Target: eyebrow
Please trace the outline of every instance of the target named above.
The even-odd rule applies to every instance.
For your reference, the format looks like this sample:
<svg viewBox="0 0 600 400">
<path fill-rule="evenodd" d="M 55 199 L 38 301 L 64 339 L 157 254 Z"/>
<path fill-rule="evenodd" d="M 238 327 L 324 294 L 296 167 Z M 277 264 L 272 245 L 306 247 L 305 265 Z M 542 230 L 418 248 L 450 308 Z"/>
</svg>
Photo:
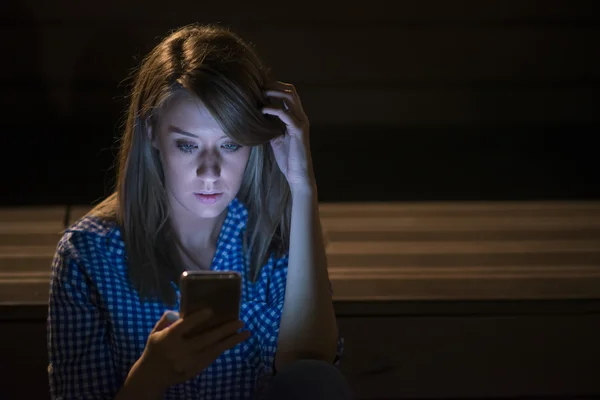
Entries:
<svg viewBox="0 0 600 400">
<path fill-rule="evenodd" d="M 175 126 L 171 125 L 168 129 L 169 132 L 174 133 L 181 134 L 189 137 L 198 138 L 198 136 L 189 132 L 182 130 L 182 129 Z M 224 135 L 219 138 L 220 139 L 229 137 L 226 135 Z"/>
</svg>

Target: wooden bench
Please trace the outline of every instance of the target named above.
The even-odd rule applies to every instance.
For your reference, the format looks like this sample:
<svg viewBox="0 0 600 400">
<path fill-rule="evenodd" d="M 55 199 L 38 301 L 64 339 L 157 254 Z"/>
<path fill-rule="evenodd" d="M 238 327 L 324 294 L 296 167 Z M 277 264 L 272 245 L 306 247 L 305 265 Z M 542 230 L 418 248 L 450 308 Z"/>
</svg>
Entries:
<svg viewBox="0 0 600 400">
<path fill-rule="evenodd" d="M 320 205 L 323 229 L 328 239 L 327 255 L 340 327 L 346 339 L 346 351 L 342 369 L 349 378 L 359 399 L 371 399 L 542 396 L 579 396 L 600 394 L 596 363 L 600 356 L 600 343 L 596 338 L 600 325 L 600 202 L 503 202 L 499 203 L 328 203 Z M 14 383 L 21 375 L 36 376 L 38 393 L 45 391 L 45 317 L 51 260 L 62 229 L 82 216 L 90 207 L 82 206 L 68 209 L 61 207 L 0 210 L 0 325 L 15 342 L 27 336 L 33 344 L 15 371 Z M 16 358 L 20 354 L 8 339 L 0 350 Z"/>
</svg>

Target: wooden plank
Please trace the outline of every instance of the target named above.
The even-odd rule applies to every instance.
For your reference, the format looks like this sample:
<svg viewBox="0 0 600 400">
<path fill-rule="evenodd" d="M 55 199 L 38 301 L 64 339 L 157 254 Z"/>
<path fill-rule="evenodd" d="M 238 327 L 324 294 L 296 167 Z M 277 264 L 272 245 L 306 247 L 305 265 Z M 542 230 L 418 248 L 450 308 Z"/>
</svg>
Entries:
<svg viewBox="0 0 600 400">
<path fill-rule="evenodd" d="M 549 300 L 600 299 L 600 274 L 575 269 L 573 275 L 565 268 L 562 273 L 550 274 L 536 274 L 519 276 L 517 272 L 512 277 L 493 275 L 487 277 L 456 274 L 450 277 L 442 277 L 438 274 L 422 275 L 418 277 L 407 275 L 377 276 L 368 272 L 361 274 L 337 274 L 335 269 L 331 269 L 330 276 L 334 292 L 333 300 L 337 302 L 354 301 L 404 301 L 413 300 L 438 301 L 529 300 Z M 47 304 L 49 285 L 49 274 L 40 273 L 35 274 L 5 277 L 0 280 L 0 305 L 13 304 Z"/>
<path fill-rule="evenodd" d="M 22 244 L 18 245 L 0 245 L 0 281 L 11 278 L 10 281 L 19 280 L 19 277 L 26 277 L 32 274 L 41 273 L 46 276 L 49 276 L 52 262 L 58 242 L 58 241 L 50 245 L 40 246 Z"/>
<path fill-rule="evenodd" d="M 54 232 L 50 233 L 44 232 L 35 232 L 35 230 L 26 231 L 21 233 L 3 232 L 0 229 L 0 246 L 36 245 L 49 246 L 56 246 L 56 245 L 62 236 L 62 232 Z M 20 225 L 19 230 L 24 230 L 25 227 L 21 226 Z"/>
<path fill-rule="evenodd" d="M 371 231 L 415 231 L 419 232 L 428 231 L 524 231 L 546 229 L 544 230 L 581 229 L 598 229 L 600 225 L 600 217 L 563 217 L 559 216 L 547 217 L 496 218 L 491 217 L 433 217 L 361 218 L 321 218 L 324 229 L 328 231 L 362 232 L 366 234 Z"/>
<path fill-rule="evenodd" d="M 459 254 L 511 254 L 534 253 L 538 254 L 557 253 L 581 253 L 600 252 L 600 237 L 593 240 L 576 240 L 514 241 L 489 242 L 477 241 L 452 241 L 399 243 L 390 241 L 382 242 L 370 242 L 367 236 L 363 242 L 331 242 L 327 249 L 328 255 L 374 255 L 429 254 L 444 254 L 449 256 Z"/>
<path fill-rule="evenodd" d="M 465 301 L 457 300 L 404 300 L 395 301 L 334 301 L 336 316 L 346 318 L 375 317 L 393 318 L 414 317 L 451 317 L 455 316 L 472 317 L 489 317 L 545 315 L 580 316 L 600 315 L 600 299 L 534 300 L 513 299 L 495 300 L 469 300 Z M 0 318 L 15 319 L 15 316 L 25 315 L 29 321 L 40 317 L 39 307 L 20 306 L 17 310 L 0 307 Z"/>
<path fill-rule="evenodd" d="M 507 201 L 485 202 L 470 201 L 452 202 L 442 202 L 438 201 L 426 202 L 350 202 L 343 203 L 335 202 L 323 202 L 319 204 L 319 210 L 322 216 L 346 216 L 353 217 L 378 216 L 384 214 L 396 216 L 402 213 L 408 213 L 412 215 L 433 215 L 437 216 L 453 214 L 468 215 L 484 213 L 498 216 L 513 215 L 517 214 L 522 215 L 535 216 L 560 213 L 560 215 L 573 215 L 573 213 L 582 213 L 586 215 L 600 215 L 600 201 Z"/>
<path fill-rule="evenodd" d="M 356 400 L 416 398 L 435 400 L 465 398 L 488 398 L 501 399 L 518 398 L 591 399 L 591 394 L 600 393 L 596 364 L 600 354 L 600 348 L 597 337 L 600 321 L 598 311 L 586 314 L 578 314 L 580 306 L 564 302 L 544 304 L 545 310 L 540 313 L 522 313 L 522 309 L 536 309 L 536 302 L 498 303 L 498 308 L 504 314 L 460 315 L 447 312 L 447 306 L 455 307 L 451 302 L 433 304 L 431 315 L 416 315 L 412 312 L 388 317 L 351 314 L 338 317 L 338 324 L 345 339 L 344 357 L 340 367 L 352 386 Z M 4 334 L 0 349 L 4 361 L 12 366 L 7 371 L 3 393 L 5 398 L 24 398 L 49 399 L 47 387 L 47 359 L 43 355 L 46 350 L 46 307 L 40 305 L 29 311 L 20 306 L 1 307 L 0 326 Z M 487 302 L 476 302 L 465 308 L 487 309 Z M 22 349 L 13 344 L 21 341 L 29 344 Z M 384 303 L 375 304 L 376 311 L 384 308 Z M 408 308 L 415 308 L 414 303 L 408 302 Z M 514 309 L 516 314 L 505 314 Z M 405 307 L 407 303 L 395 303 Z"/>
<path fill-rule="evenodd" d="M 513 217 L 562 217 L 566 218 L 577 217 L 600 217 L 600 201 L 541 201 L 529 202 L 517 201 L 475 202 L 464 201 L 458 202 L 351 202 L 344 203 L 336 202 L 323 202 L 319 203 L 320 216 L 325 219 L 341 218 L 355 220 L 366 218 L 429 217 L 494 217 L 500 218 Z M 90 205 L 75 205 L 70 207 L 70 224 L 86 214 L 94 207 Z"/>
<path fill-rule="evenodd" d="M 48 303 L 50 284 L 49 273 L 46 278 L 22 278 L 18 280 L 14 279 L 0 279 L 0 305 L 4 306 L 11 305 L 20 305 L 24 304 L 31 305 L 47 305 Z"/>
<path fill-rule="evenodd" d="M 56 249 L 56 245 L 52 246 L 21 245 L 13 246 L 4 245 L 0 247 L 0 259 L 21 258 L 25 257 L 40 258 L 44 258 L 53 255 Z"/>
<path fill-rule="evenodd" d="M 334 290 L 334 301 L 383 301 L 416 300 L 458 300 L 573 299 L 600 298 L 600 266 L 596 265 L 584 265 L 510 266 L 512 265 L 449 268 L 439 267 L 400 267 L 396 265 L 385 267 L 373 267 L 365 266 L 357 268 L 330 267 L 330 277 Z M 0 303 L 19 302 L 44 302 L 49 282 L 50 270 L 43 271 L 0 273 Z"/>
<path fill-rule="evenodd" d="M 600 298 L 600 203 L 596 202 L 529 202 L 417 203 L 321 204 L 323 225 L 329 241 L 327 254 L 335 301 L 432 300 L 583 299 Z M 23 223 L 19 225 L 17 215 L 11 210 L 3 210 L 5 217 L 0 223 L 0 239 L 10 237 L 13 241 L 0 242 L 0 302 L 46 302 L 51 261 L 57 244 L 35 242 L 36 235 L 50 235 L 58 227 L 51 222 L 36 223 L 35 218 L 50 222 L 53 210 L 47 215 L 37 209 L 29 213 L 20 210 Z M 92 206 L 80 205 L 71 208 L 69 223 L 73 223 L 87 212 Z M 15 237 L 28 238 L 26 242 L 17 242 Z"/>
<path fill-rule="evenodd" d="M 537 253 L 526 252 L 507 254 L 501 252 L 495 253 L 468 253 L 456 254 L 434 253 L 390 254 L 367 255 L 363 254 L 328 254 L 329 268 L 345 267 L 360 268 L 367 266 L 386 266 L 393 265 L 399 268 L 410 266 L 417 266 L 422 268 L 443 267 L 452 270 L 466 266 L 483 266 L 488 267 L 512 265 L 526 265 L 533 266 L 562 265 L 562 266 L 587 264 L 600 265 L 600 252 L 596 251 Z"/>
<path fill-rule="evenodd" d="M 64 230 L 64 216 L 61 215 L 60 220 L 58 219 L 48 221 L 40 220 L 30 220 L 32 221 L 22 220 L 5 221 L 0 220 L 0 235 L 7 235 L 11 234 L 18 235 L 34 234 L 41 235 L 48 234 L 46 235 L 59 234 Z M 62 213 L 64 215 L 64 209 Z"/>
<path fill-rule="evenodd" d="M 66 206 L 52 206 L 48 207 L 38 206 L 36 207 L 6 207 L 0 209 L 0 303 L 26 302 L 30 300 L 34 302 L 47 302 L 50 268 L 53 256 L 63 231 L 66 213 Z M 36 283 L 30 286 L 32 280 Z"/>
<path fill-rule="evenodd" d="M 514 231 L 510 230 L 502 231 L 461 230 L 429 231 L 412 231 L 408 230 L 402 231 L 369 231 L 367 236 L 361 231 L 324 230 L 330 242 L 361 242 L 367 239 L 371 242 L 380 242 L 391 241 L 407 243 L 418 242 L 459 241 L 477 241 L 481 242 L 498 241 L 515 241 L 548 240 L 552 241 L 569 240 L 598 240 L 600 233 L 600 229 L 584 229 L 574 226 L 569 229 L 553 230 L 524 230 Z"/>
<path fill-rule="evenodd" d="M 29 206 L 27 207 L 4 207 L 0 208 L 0 228 L 1 228 L 15 222 L 32 224 L 33 225 L 42 224 L 42 226 L 50 227 L 51 226 L 60 229 L 65 216 L 65 206 Z"/>
<path fill-rule="evenodd" d="M 478 230 L 484 233 L 505 232 L 509 231 L 518 234 L 522 231 L 531 232 L 537 230 L 547 234 L 559 234 L 564 231 L 586 233 L 586 228 L 589 235 L 594 235 L 600 227 L 600 203 L 590 202 L 580 204 L 576 202 L 570 207 L 565 202 L 552 205 L 509 202 L 504 209 L 503 203 L 475 203 L 471 206 L 452 203 L 440 203 L 428 205 L 388 203 L 374 204 L 365 204 L 364 211 L 359 204 L 331 203 L 323 203 L 319 206 L 322 224 L 327 232 L 353 234 L 358 232 L 379 233 L 394 231 L 395 233 L 406 232 L 416 233 L 429 231 L 448 235 L 454 232 L 458 234 Z M 92 206 L 79 205 L 71 207 L 69 224 L 74 223 L 91 210 Z"/>
<path fill-rule="evenodd" d="M 380 266 L 344 267 L 338 266 L 330 268 L 330 276 L 348 280 L 352 279 L 359 280 L 369 277 L 385 280 L 392 279 L 427 279 L 431 278 L 448 279 L 490 279 L 495 278 L 516 279 L 537 277 L 546 278 L 555 278 L 562 277 L 573 278 L 590 277 L 595 278 L 600 277 L 600 265 L 571 265 L 562 266 L 558 265 L 530 266 L 532 265 L 464 266 L 455 268 L 435 267 L 424 268 L 417 266 Z"/>
<path fill-rule="evenodd" d="M 597 332 L 600 327 L 600 316 L 595 314 L 584 316 L 562 315 L 495 316 L 487 315 L 476 317 L 423 316 L 392 318 L 371 318 L 367 316 L 339 319 L 338 324 L 346 339 L 345 356 L 340 366 L 351 383 L 357 399 L 396 399 L 539 398 L 595 398 L 600 391 L 600 382 L 597 378 L 597 361 L 600 356 L 600 345 L 597 339 Z"/>
<path fill-rule="evenodd" d="M 25 274 L 43 272 L 49 276 L 53 259 L 53 255 L 48 254 L 40 256 L 29 254 L 22 257 L 8 257 L 0 258 L 0 278 L 1 280 L 5 273 L 20 273 Z"/>
</svg>

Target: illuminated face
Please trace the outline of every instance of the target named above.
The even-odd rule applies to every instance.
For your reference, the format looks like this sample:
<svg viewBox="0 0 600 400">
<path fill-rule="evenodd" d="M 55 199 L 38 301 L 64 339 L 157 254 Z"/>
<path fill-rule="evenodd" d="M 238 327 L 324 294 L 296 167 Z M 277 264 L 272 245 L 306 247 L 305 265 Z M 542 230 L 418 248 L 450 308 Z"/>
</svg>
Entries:
<svg viewBox="0 0 600 400">
<path fill-rule="evenodd" d="M 177 96 L 170 100 L 160 116 L 156 134 L 150 133 L 154 147 L 159 150 L 164 172 L 166 189 L 170 205 L 175 213 L 203 218 L 215 218 L 219 216 L 238 193 L 249 157 L 251 148 L 240 145 L 225 135 L 217 121 L 213 118 L 201 101 L 190 96 Z"/>
</svg>

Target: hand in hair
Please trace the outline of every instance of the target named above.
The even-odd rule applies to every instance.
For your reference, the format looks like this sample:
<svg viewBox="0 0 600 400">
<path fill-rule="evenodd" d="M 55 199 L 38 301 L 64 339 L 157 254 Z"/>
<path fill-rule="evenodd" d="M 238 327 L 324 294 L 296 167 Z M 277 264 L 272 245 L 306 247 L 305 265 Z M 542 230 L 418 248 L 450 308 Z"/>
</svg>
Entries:
<svg viewBox="0 0 600 400">
<path fill-rule="evenodd" d="M 166 311 L 151 332 L 147 341 L 146 347 L 142 355 L 131 369 L 124 386 L 117 399 L 137 397 L 142 394 L 152 398 L 162 398 L 163 394 L 170 386 L 181 383 L 198 375 L 226 350 L 231 348 L 247 339 L 251 334 L 247 331 L 238 332 L 243 326 L 243 321 L 233 321 L 211 330 L 193 336 L 189 334 L 208 322 L 211 315 L 208 310 L 192 313 L 184 319 L 179 317 L 177 313 Z"/>
<path fill-rule="evenodd" d="M 315 182 L 310 151 L 309 133 L 310 127 L 308 117 L 304 111 L 299 97 L 294 86 L 290 84 L 277 81 L 269 85 L 265 93 L 272 101 L 272 105 L 263 108 L 263 113 L 276 116 L 286 124 L 287 129 L 283 136 L 277 137 L 270 142 L 278 165 L 288 182 L 292 193 L 297 190 L 313 189 Z"/>
</svg>

